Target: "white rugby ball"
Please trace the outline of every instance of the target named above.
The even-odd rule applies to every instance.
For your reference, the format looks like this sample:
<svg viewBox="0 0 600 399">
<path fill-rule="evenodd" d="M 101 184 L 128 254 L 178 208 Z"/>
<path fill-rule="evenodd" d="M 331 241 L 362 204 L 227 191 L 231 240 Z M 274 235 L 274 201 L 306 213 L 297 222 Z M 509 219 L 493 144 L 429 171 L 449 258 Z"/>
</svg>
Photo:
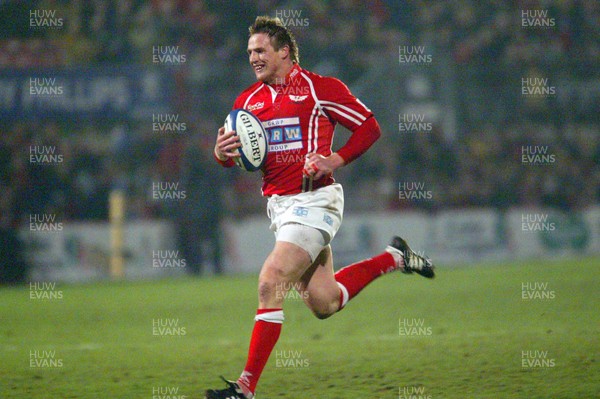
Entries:
<svg viewBox="0 0 600 399">
<path fill-rule="evenodd" d="M 234 109 L 228 115 L 225 121 L 224 126 L 226 132 L 235 131 L 240 141 L 241 145 L 238 149 L 240 157 L 233 158 L 237 165 L 241 168 L 248 171 L 256 171 L 262 168 L 266 160 L 268 148 L 267 134 L 260 120 L 253 114 L 249 111 L 244 109 Z"/>
</svg>

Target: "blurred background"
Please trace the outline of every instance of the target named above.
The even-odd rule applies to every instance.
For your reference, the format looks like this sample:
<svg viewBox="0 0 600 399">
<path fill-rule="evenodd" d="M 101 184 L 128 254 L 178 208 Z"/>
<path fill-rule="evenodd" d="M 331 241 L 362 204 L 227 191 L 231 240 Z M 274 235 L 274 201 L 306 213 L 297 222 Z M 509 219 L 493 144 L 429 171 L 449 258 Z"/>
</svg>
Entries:
<svg viewBox="0 0 600 399">
<path fill-rule="evenodd" d="M 260 190 L 260 175 L 219 167 L 212 159 L 213 140 L 236 96 L 255 80 L 246 58 L 247 29 L 257 15 L 278 16 L 294 32 L 300 48 L 300 65 L 312 71 L 340 78 L 375 113 L 384 135 L 365 156 L 336 173 L 346 192 L 346 220 L 334 244 L 338 267 L 382 249 L 392 233 L 404 233 L 413 246 L 450 265 L 488 260 L 600 253 L 600 3 L 596 1 L 461 1 L 457 0 L 285 1 L 118 0 L 42 1 L 0 1 L 0 276 L 2 284 L 30 281 L 85 281 L 112 277 L 146 278 L 186 274 L 257 272 L 273 243 Z M 342 145 L 350 134 L 339 126 L 334 149 Z"/>
</svg>

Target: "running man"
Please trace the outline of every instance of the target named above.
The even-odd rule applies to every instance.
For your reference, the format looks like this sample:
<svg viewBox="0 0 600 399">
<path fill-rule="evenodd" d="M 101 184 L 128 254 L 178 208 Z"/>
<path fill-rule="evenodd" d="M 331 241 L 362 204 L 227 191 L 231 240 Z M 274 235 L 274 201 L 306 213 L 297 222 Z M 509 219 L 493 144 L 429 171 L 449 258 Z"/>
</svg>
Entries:
<svg viewBox="0 0 600 399">
<path fill-rule="evenodd" d="M 381 275 L 399 270 L 405 273 L 417 273 L 428 278 L 435 277 L 432 262 L 412 251 L 403 239 L 395 237 L 383 253 L 343 268 L 335 274 L 330 244 L 342 222 L 344 200 L 342 187 L 331 177 L 334 171 L 361 156 L 381 135 L 380 128 L 372 112 L 351 93 L 346 85 L 337 79 L 318 75 L 300 67 L 298 47 L 292 33 L 276 18 L 260 16 L 249 29 L 247 53 L 257 81 L 238 96 L 233 107 L 250 110 L 262 121 L 269 136 L 269 151 L 263 171 L 262 195 L 268 198 L 267 208 L 276 240 L 274 248 L 265 261 L 259 274 L 258 293 L 259 302 L 246 365 L 238 381 L 226 381 L 226 389 L 206 390 L 206 399 L 254 399 L 256 387 L 264 367 L 279 337 L 284 319 L 283 304 L 286 291 L 293 287 L 299 291 L 306 304 L 319 319 L 325 319 L 339 311 L 367 285 Z M 217 162 L 226 167 L 233 167 L 239 143 L 233 132 L 219 128 L 214 153 Z M 334 129 L 338 122 L 352 132 L 346 144 L 334 153 L 331 149 Z"/>
</svg>

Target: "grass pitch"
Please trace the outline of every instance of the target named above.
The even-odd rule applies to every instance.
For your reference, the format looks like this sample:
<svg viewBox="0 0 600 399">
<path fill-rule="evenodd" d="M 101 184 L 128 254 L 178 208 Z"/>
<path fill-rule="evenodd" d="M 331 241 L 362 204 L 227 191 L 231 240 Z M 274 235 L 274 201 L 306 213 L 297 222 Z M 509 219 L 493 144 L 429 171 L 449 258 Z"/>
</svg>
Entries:
<svg viewBox="0 0 600 399">
<path fill-rule="evenodd" d="M 593 398 L 600 392 L 600 314 L 598 258 L 555 262 L 539 261 L 449 269 L 441 267 L 435 280 L 397 273 L 378 279 L 349 304 L 344 311 L 323 322 L 314 318 L 296 295 L 291 294 L 284 308 L 286 317 L 281 337 L 258 386 L 258 399 L 287 398 L 379 398 L 402 399 L 479 398 Z M 33 299 L 30 286 L 0 289 L 0 398 L 114 398 L 183 399 L 202 398 L 204 389 L 224 386 L 217 377 L 222 374 L 231 379 L 237 378 L 244 364 L 256 306 L 256 276 L 125 283 L 112 283 L 44 288 L 53 299 Z"/>
</svg>

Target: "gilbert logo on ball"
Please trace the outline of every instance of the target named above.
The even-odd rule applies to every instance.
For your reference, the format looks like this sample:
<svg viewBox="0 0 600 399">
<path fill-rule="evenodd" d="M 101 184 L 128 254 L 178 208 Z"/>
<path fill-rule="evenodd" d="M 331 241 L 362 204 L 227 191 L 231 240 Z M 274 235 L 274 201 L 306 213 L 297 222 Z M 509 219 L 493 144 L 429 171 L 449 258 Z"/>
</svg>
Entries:
<svg viewBox="0 0 600 399">
<path fill-rule="evenodd" d="M 231 131 L 235 131 L 240 141 L 241 145 L 238 149 L 240 157 L 234 159 L 237 165 L 241 168 L 248 171 L 257 171 L 263 167 L 266 159 L 268 148 L 267 134 L 260 120 L 251 112 L 244 109 L 235 109 L 229 113 L 225 121 L 224 127 L 226 132 Z"/>
</svg>

